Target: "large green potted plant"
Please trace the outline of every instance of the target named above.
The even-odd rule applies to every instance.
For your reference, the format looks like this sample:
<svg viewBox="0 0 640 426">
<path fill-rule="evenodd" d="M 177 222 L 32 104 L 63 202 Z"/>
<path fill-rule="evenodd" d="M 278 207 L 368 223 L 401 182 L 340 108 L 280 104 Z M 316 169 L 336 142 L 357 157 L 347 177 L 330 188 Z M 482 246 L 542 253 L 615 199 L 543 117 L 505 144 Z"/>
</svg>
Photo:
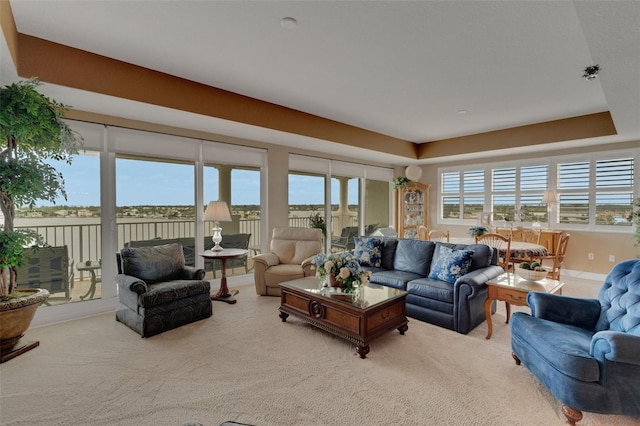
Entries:
<svg viewBox="0 0 640 426">
<path fill-rule="evenodd" d="M 37 79 L 31 79 L 0 88 L 0 141 L 4 142 L 4 147 L 0 153 L 0 208 L 4 216 L 4 223 L 0 232 L 0 339 L 1 363 L 35 346 L 21 345 L 19 341 L 32 319 L 37 307 L 49 297 L 48 291 L 41 289 L 16 289 L 17 270 L 32 253 L 31 247 L 43 244 L 42 238 L 34 231 L 24 230 L 14 230 L 16 207 L 26 206 L 34 207 L 37 200 L 55 201 L 58 195 L 66 196 L 63 176 L 46 160 L 62 160 L 71 163 L 72 154 L 76 154 L 83 140 L 63 120 L 67 107 L 50 99 L 36 90 L 40 83 Z"/>
</svg>

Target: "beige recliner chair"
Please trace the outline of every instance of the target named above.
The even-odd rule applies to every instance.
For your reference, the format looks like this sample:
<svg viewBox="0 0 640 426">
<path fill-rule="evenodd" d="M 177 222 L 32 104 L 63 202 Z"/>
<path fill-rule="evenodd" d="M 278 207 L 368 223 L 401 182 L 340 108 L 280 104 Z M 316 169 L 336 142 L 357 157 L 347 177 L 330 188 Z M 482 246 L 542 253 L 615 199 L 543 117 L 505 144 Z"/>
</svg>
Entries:
<svg viewBox="0 0 640 426">
<path fill-rule="evenodd" d="M 270 252 L 253 257 L 254 265 L 254 276 L 257 295 L 280 296 L 280 283 L 287 281 L 315 275 L 312 261 L 314 256 L 323 251 L 321 230 L 316 228 L 281 227 L 283 228 L 274 228 L 270 245 Z"/>
</svg>

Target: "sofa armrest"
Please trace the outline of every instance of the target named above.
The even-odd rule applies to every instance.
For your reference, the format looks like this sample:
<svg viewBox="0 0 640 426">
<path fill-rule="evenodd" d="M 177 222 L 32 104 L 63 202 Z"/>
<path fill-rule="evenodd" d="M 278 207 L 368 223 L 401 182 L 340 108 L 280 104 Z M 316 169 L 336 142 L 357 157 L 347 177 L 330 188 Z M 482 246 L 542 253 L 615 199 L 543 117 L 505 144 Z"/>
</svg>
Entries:
<svg viewBox="0 0 640 426">
<path fill-rule="evenodd" d="M 122 289 L 127 289 L 139 295 L 145 293 L 148 289 L 146 282 L 136 277 L 128 275 L 122 274 L 118 274 L 114 277 L 116 282 Z"/>
<path fill-rule="evenodd" d="M 527 299 L 528 305 L 531 307 L 531 316 L 551 321 L 575 326 L 590 330 L 594 330 L 596 324 L 599 318 L 601 307 L 598 299 L 578 298 L 540 292 L 529 292 Z"/>
<path fill-rule="evenodd" d="M 495 265 L 485 267 L 481 268 L 471 271 L 459 278 L 456 282 L 456 284 L 461 283 L 465 283 L 474 286 L 485 284 L 486 282 L 499 276 L 503 274 L 504 270 L 500 267 Z"/>
<path fill-rule="evenodd" d="M 201 268 L 198 268 L 186 265 L 180 274 L 179 278 L 185 280 L 203 280 L 205 276 L 205 270 Z"/>
<path fill-rule="evenodd" d="M 603 362 L 606 360 L 616 362 L 638 365 L 640 366 L 640 340 L 640 336 L 619 332 L 606 330 L 595 333 L 591 342 L 590 354 L 597 360 Z"/>
<path fill-rule="evenodd" d="M 277 265 L 280 263 L 279 257 L 273 253 L 265 253 L 252 257 L 253 261 L 264 265 L 266 267 Z"/>
</svg>

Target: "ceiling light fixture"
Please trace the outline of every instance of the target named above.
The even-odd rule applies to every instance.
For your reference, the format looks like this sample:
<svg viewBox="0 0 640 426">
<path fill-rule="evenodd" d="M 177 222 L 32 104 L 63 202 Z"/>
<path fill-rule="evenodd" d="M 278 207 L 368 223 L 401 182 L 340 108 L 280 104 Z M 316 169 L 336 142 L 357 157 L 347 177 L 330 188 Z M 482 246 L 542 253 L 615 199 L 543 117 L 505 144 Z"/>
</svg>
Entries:
<svg viewBox="0 0 640 426">
<path fill-rule="evenodd" d="M 600 67 L 597 63 L 596 65 L 588 66 L 584 69 L 584 74 L 581 76 L 587 80 L 592 80 L 598 77 L 598 75 L 600 71 Z"/>
<path fill-rule="evenodd" d="M 298 24 L 296 19 L 292 17 L 285 17 L 281 19 L 281 26 L 286 29 L 292 29 L 296 28 Z"/>
</svg>

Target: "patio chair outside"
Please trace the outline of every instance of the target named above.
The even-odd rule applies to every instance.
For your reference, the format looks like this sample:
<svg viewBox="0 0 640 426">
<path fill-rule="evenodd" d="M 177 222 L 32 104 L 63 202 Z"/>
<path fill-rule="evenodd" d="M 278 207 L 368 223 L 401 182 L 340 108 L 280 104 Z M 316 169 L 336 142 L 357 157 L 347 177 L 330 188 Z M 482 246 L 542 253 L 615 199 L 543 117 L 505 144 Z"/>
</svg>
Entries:
<svg viewBox="0 0 640 426">
<path fill-rule="evenodd" d="M 73 260 L 68 257 L 68 247 L 66 246 L 46 247 L 40 247 L 33 250 L 28 249 L 30 256 L 25 265 L 17 270 L 17 282 L 18 288 L 42 288 L 48 290 L 53 298 L 62 297 L 66 300 L 70 300 L 70 295 L 73 284 L 74 273 L 73 270 Z M 63 292 L 64 296 L 57 296 L 55 295 Z M 45 303 L 50 301 L 51 297 Z"/>
</svg>

